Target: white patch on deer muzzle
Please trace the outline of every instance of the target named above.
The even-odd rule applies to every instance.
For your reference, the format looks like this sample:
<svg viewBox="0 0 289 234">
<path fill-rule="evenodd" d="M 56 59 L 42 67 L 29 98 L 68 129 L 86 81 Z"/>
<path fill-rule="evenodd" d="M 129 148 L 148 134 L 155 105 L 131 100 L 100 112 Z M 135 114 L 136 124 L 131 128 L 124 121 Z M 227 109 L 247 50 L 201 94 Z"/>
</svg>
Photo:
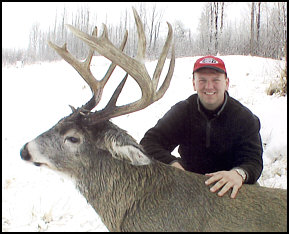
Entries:
<svg viewBox="0 0 289 234">
<path fill-rule="evenodd" d="M 151 163 L 151 160 L 139 149 L 131 145 L 119 146 L 114 143 L 112 143 L 111 147 L 113 152 L 111 152 L 113 156 L 114 157 L 118 159 L 125 159 L 130 161 L 132 165 L 147 165 Z"/>
<path fill-rule="evenodd" d="M 31 158 L 30 162 L 34 163 L 39 164 L 39 166 L 45 165 L 46 166 L 50 167 L 52 170 L 54 167 L 51 163 L 47 158 L 47 157 L 40 152 L 36 141 L 34 140 L 30 142 L 29 142 L 27 146 L 29 153 L 31 157 Z"/>
</svg>

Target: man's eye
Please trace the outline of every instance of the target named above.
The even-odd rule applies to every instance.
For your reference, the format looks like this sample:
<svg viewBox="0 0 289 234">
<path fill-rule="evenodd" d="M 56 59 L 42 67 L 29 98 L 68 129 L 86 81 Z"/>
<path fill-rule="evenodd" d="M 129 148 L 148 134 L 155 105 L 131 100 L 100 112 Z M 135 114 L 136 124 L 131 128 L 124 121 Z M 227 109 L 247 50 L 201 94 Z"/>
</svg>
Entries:
<svg viewBox="0 0 289 234">
<path fill-rule="evenodd" d="M 79 141 L 79 139 L 74 137 L 68 137 L 64 140 L 67 140 L 73 143 L 78 143 Z"/>
</svg>

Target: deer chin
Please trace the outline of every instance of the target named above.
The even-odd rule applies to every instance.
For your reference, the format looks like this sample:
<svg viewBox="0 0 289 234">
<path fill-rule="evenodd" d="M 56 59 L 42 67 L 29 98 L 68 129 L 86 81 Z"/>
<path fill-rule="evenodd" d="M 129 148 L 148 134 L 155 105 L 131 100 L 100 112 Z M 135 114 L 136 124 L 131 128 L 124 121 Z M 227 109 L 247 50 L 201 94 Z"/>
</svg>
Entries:
<svg viewBox="0 0 289 234">
<path fill-rule="evenodd" d="M 43 163 L 39 162 L 27 161 L 28 163 L 32 163 L 36 166 L 42 168 L 44 167 L 51 170 L 55 173 L 59 175 L 61 177 L 68 181 L 72 182 L 73 184 L 77 185 L 77 183 L 75 179 L 74 180 L 73 176 L 60 170 L 55 167 L 54 168 L 51 164 Z"/>
<path fill-rule="evenodd" d="M 34 165 L 39 167 L 43 165 L 42 163 L 37 162 L 33 162 Z"/>
<path fill-rule="evenodd" d="M 50 169 L 54 169 L 51 167 L 46 163 L 36 162 L 32 162 L 35 166 L 40 167 L 46 167 Z"/>
</svg>

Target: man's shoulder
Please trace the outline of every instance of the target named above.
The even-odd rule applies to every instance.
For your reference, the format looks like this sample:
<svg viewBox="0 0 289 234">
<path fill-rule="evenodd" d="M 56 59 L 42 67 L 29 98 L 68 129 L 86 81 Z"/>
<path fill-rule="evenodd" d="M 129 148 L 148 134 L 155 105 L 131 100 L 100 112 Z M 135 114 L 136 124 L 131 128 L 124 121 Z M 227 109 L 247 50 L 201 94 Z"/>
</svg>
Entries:
<svg viewBox="0 0 289 234">
<path fill-rule="evenodd" d="M 186 99 L 178 102 L 172 106 L 171 105 L 171 109 L 166 113 L 164 117 L 168 117 L 172 118 L 171 117 L 179 119 L 185 119 L 189 116 L 187 115 L 191 115 L 192 110 L 196 104 L 197 102 L 197 95 L 195 94 L 193 94 Z"/>
<path fill-rule="evenodd" d="M 252 111 L 238 100 L 230 96 L 229 95 L 228 103 L 230 107 L 231 108 L 235 110 L 233 111 L 240 111 L 245 112 L 249 114 L 250 113 L 252 113 Z"/>
<path fill-rule="evenodd" d="M 254 120 L 258 119 L 258 117 L 247 107 L 241 103 L 241 102 L 230 96 L 229 97 L 228 104 L 229 108 L 236 118 L 246 119 L 247 121 L 251 119 Z"/>
<path fill-rule="evenodd" d="M 197 94 L 194 94 L 190 96 L 186 99 L 179 102 L 174 105 L 174 106 L 183 107 L 191 107 L 193 103 L 194 104 L 195 103 L 196 105 L 197 101 L 197 96 L 198 98 Z"/>
</svg>

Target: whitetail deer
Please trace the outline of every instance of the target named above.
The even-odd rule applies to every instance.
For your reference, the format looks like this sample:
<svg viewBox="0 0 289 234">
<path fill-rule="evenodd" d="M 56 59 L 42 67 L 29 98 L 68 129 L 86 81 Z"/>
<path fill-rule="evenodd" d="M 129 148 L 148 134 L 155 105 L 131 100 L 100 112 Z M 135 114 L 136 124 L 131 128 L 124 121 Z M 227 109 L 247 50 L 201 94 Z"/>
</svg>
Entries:
<svg viewBox="0 0 289 234">
<path fill-rule="evenodd" d="M 133 8 L 134 15 L 137 26 L 139 40 L 137 56 L 134 60 L 122 52 L 127 37 L 127 33 L 119 50 L 108 40 L 105 26 L 103 35 L 97 39 L 95 30 L 93 36 L 88 35 L 70 26 L 73 33 L 88 44 L 91 48 L 87 59 L 82 63 L 78 61 L 67 51 L 66 46 L 60 47 L 50 43 L 57 53 L 76 69 L 83 78 L 89 85 L 94 95 L 82 108 L 74 109 L 71 115 L 61 120 L 49 130 L 23 146 L 20 153 L 23 160 L 33 163 L 37 166 L 44 166 L 67 175 L 75 181 L 77 187 L 101 218 L 103 222 L 110 231 L 281 231 L 287 231 L 287 190 L 274 189 L 251 185 L 244 185 L 235 200 L 227 196 L 219 197 L 209 191 L 208 187 L 204 184 L 205 176 L 180 170 L 149 158 L 138 143 L 124 131 L 109 121 L 110 118 L 133 112 L 144 108 L 161 98 L 167 90 L 173 73 L 175 62 L 174 49 L 172 48 L 171 60 L 167 75 L 161 87 L 157 90 L 159 78 L 172 41 L 172 29 L 170 23 L 167 39 L 152 78 L 150 78 L 144 64 L 144 57 L 146 45 L 143 26 L 137 13 Z M 125 82 L 127 75 L 117 88 L 111 99 L 103 110 L 90 112 L 99 103 L 103 88 L 116 65 L 122 68 L 137 81 L 142 91 L 141 99 L 133 103 L 121 106 L 116 106 L 116 102 Z M 106 76 L 100 81 L 96 80 L 90 71 L 90 64 L 94 50 L 112 61 Z"/>
</svg>

